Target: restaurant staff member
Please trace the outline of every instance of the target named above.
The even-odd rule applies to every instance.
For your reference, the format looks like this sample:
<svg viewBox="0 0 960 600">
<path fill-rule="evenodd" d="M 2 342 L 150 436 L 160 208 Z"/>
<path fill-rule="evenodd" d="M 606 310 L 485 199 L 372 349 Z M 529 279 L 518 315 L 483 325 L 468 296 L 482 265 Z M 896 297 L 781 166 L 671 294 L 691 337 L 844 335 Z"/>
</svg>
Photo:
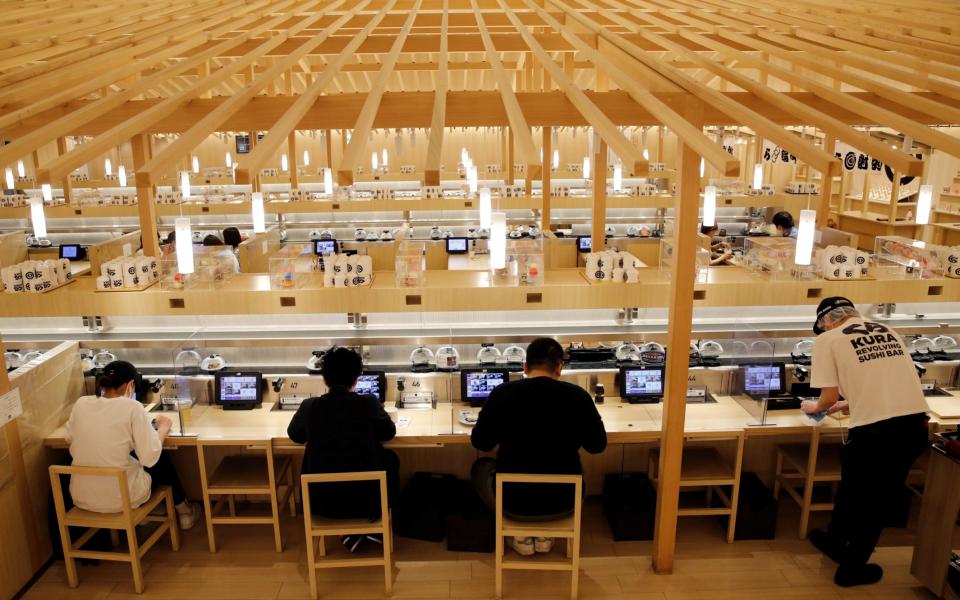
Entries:
<svg viewBox="0 0 960 600">
<path fill-rule="evenodd" d="M 705 225 L 701 226 L 700 231 L 701 234 L 710 238 L 711 259 L 710 264 L 713 266 L 727 265 L 733 257 L 730 243 L 725 241 L 713 241 L 719 232 L 719 227 L 715 224 L 711 226 Z"/>
<path fill-rule="evenodd" d="M 841 449 L 841 478 L 835 500 L 831 523 L 826 531 L 812 530 L 809 539 L 818 549 L 839 564 L 833 581 L 843 587 L 876 583 L 883 577 L 882 567 L 868 562 L 878 541 L 891 500 L 904 483 L 910 468 L 925 448 L 928 440 L 925 414 L 927 410 L 918 375 L 908 350 L 900 336 L 887 325 L 862 318 L 851 301 L 842 297 L 829 297 L 819 304 L 813 329 L 818 336 L 813 345 L 811 386 L 822 390 L 818 401 L 805 401 L 800 408 L 808 414 L 848 410 L 850 415 L 848 437 Z"/>
<path fill-rule="evenodd" d="M 772 222 L 780 235 L 784 237 L 797 238 L 798 234 L 798 230 L 791 214 L 786 211 L 780 211 L 774 215 Z"/>
</svg>

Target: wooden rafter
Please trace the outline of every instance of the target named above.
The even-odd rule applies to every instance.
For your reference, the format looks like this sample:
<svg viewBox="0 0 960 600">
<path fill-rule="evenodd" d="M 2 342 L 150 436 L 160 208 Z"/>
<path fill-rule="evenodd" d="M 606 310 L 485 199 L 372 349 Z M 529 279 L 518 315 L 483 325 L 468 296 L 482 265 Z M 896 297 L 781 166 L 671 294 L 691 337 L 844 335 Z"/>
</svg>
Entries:
<svg viewBox="0 0 960 600">
<path fill-rule="evenodd" d="M 424 173 L 425 186 L 440 186 L 440 169 L 445 125 L 448 85 L 448 28 L 449 24 L 448 5 L 448 0 L 443 0 L 443 11 L 440 35 L 440 50 L 437 62 L 436 76 L 433 81 L 434 89 L 434 101 L 431 115 L 430 130 Z"/>
</svg>

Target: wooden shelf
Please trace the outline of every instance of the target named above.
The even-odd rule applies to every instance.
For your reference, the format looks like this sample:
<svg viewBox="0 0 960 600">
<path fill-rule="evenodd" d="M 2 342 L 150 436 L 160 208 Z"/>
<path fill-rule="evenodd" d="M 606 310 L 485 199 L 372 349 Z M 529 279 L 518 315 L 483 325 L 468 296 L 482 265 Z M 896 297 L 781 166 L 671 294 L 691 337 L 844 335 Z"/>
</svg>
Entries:
<svg viewBox="0 0 960 600">
<path fill-rule="evenodd" d="M 379 272 L 372 286 L 363 288 L 272 290 L 267 274 L 238 274 L 214 289 L 191 291 L 161 290 L 159 285 L 140 292 L 112 295 L 95 293 L 93 278 L 79 278 L 76 284 L 41 295 L 26 294 L 0 296 L 0 313 L 10 317 L 232 314 L 276 314 L 488 311 L 499 310 L 539 310 L 667 307 L 669 299 L 669 277 L 657 268 L 641 269 L 639 284 L 589 285 L 577 269 L 547 270 L 543 286 L 513 287 L 492 287 L 487 272 L 453 271 L 428 271 L 425 288 L 396 288 L 392 272 Z M 695 284 L 696 307 L 814 305 L 822 298 L 836 294 L 856 298 L 858 303 L 960 301 L 960 279 L 881 279 L 866 281 L 777 281 L 761 278 L 739 267 L 718 267 L 709 269 L 706 283 Z"/>
</svg>

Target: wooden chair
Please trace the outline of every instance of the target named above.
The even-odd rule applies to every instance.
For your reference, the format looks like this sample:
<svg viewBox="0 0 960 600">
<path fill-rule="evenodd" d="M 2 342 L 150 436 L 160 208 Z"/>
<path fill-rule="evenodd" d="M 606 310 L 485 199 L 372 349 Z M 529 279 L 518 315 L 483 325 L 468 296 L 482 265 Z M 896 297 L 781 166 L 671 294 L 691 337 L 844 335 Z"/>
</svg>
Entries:
<svg viewBox="0 0 960 600">
<path fill-rule="evenodd" d="M 133 573 L 135 593 L 140 594 L 144 588 L 141 560 L 144 555 L 165 533 L 169 532 L 172 548 L 178 552 L 180 545 L 179 533 L 171 488 L 159 487 L 144 504 L 135 508 L 131 506 L 126 470 L 121 468 L 66 466 L 49 466 L 49 471 L 55 507 L 62 544 L 69 588 L 76 588 L 79 584 L 75 558 L 129 562 Z M 115 478 L 118 484 L 123 508 L 121 513 L 96 513 L 76 507 L 66 510 L 60 476 L 64 474 Z M 84 550 L 80 549 L 101 529 L 126 531 L 128 549 L 127 553 Z M 160 524 L 142 544 L 137 540 L 136 527 L 143 522 L 156 522 Z M 79 539 L 73 542 L 70 535 L 70 527 L 83 527 L 88 529 Z M 165 515 L 150 515 L 162 502 L 165 503 Z"/>
<path fill-rule="evenodd" d="M 800 539 L 805 539 L 808 531 L 810 513 L 816 511 L 828 511 L 833 509 L 833 502 L 813 502 L 813 492 L 817 484 L 830 483 L 834 485 L 841 480 L 840 446 L 836 444 L 821 444 L 822 433 L 814 427 L 810 444 L 785 444 L 777 446 L 775 477 L 773 495 L 778 499 L 782 488 L 802 508 L 798 534 Z M 802 489 L 798 490 L 798 482 L 802 482 Z"/>
<path fill-rule="evenodd" d="M 707 506 L 682 508 L 678 509 L 678 516 L 728 516 L 726 541 L 730 543 L 734 542 L 745 435 L 742 431 L 735 435 L 720 437 L 711 436 L 691 438 L 699 441 L 716 440 L 722 441 L 731 440 L 736 441 L 735 461 L 732 465 L 722 457 L 716 448 L 699 446 L 684 448 L 681 466 L 680 488 L 706 488 Z M 648 475 L 655 486 L 658 482 L 659 450 L 654 449 L 648 454 Z M 724 505 L 720 507 L 711 506 L 712 497 L 715 492 Z M 731 490 L 728 497 L 723 487 L 730 486 Z"/>
<path fill-rule="evenodd" d="M 307 474 L 301 476 L 302 504 L 304 511 L 304 521 L 307 549 L 308 573 L 311 597 L 315 600 L 318 596 L 317 579 L 317 569 L 374 566 L 384 566 L 385 588 L 387 594 L 392 593 L 392 554 L 393 540 L 388 503 L 386 471 L 320 474 Z M 357 481 L 379 481 L 381 519 L 374 521 L 367 519 L 335 519 L 313 515 L 311 509 L 309 483 L 336 483 Z M 335 559 L 326 559 L 324 536 L 339 536 L 349 534 L 381 534 L 383 541 L 383 557 L 366 557 Z"/>
<path fill-rule="evenodd" d="M 582 502 L 582 475 L 555 475 L 496 473 L 495 584 L 495 598 L 502 599 L 503 569 L 524 570 L 571 571 L 571 600 L 578 598 L 580 539 Z M 505 516 L 503 510 L 503 483 L 558 484 L 569 484 L 573 486 L 574 500 L 574 514 L 554 521 L 533 522 L 519 521 Z M 566 542 L 566 555 L 570 562 L 562 562 L 554 560 L 539 560 L 533 557 L 523 557 L 519 559 L 504 559 L 504 540 L 505 536 L 564 538 Z"/>
<path fill-rule="evenodd" d="M 274 458 L 272 440 L 245 441 L 200 439 L 197 443 L 198 460 L 210 552 L 217 552 L 214 525 L 273 525 L 276 551 L 283 552 L 279 515 L 279 506 L 288 502 L 292 517 L 296 516 L 295 483 L 292 460 L 288 457 Z M 271 512 L 269 516 L 241 516 L 236 514 L 235 495 L 266 496 L 270 499 Z M 207 447 L 221 447 L 225 446 L 241 446 L 249 450 L 262 449 L 262 453 L 225 456 L 212 474 L 208 474 L 206 451 Z M 225 504 L 228 508 L 228 515 L 219 514 Z M 286 487 L 281 498 L 279 487 Z M 212 497 L 218 497 L 216 503 L 212 503 Z"/>
</svg>

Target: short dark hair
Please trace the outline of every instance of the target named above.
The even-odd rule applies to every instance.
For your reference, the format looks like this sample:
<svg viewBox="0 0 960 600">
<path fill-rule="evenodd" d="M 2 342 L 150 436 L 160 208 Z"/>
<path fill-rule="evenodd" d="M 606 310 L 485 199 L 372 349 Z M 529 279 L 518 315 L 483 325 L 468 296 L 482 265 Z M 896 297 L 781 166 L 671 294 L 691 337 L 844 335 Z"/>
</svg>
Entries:
<svg viewBox="0 0 960 600">
<path fill-rule="evenodd" d="M 780 211 L 774 215 L 772 221 L 775 226 L 785 229 L 792 229 L 794 226 L 794 220 L 791 214 L 786 211 Z"/>
<path fill-rule="evenodd" d="M 224 243 L 233 247 L 237 248 L 243 239 L 238 228 L 234 227 L 228 227 L 223 230 L 222 234 Z"/>
<path fill-rule="evenodd" d="M 719 231 L 719 227 L 715 225 L 711 226 L 703 225 L 700 229 L 700 233 L 704 235 L 709 235 L 715 231 Z"/>
<path fill-rule="evenodd" d="M 220 246 L 224 245 L 223 241 L 215 235 L 210 234 L 203 238 L 202 245 L 208 247 Z"/>
<path fill-rule="evenodd" d="M 526 364 L 529 369 L 541 369 L 553 371 L 562 366 L 563 362 L 563 347 L 555 340 L 551 338 L 537 338 L 528 345 L 526 352 Z"/>
<path fill-rule="evenodd" d="M 344 347 L 333 347 L 323 355 L 321 362 L 321 373 L 328 387 L 343 387 L 350 388 L 355 384 L 362 372 L 363 365 L 361 356 L 354 350 Z"/>
<path fill-rule="evenodd" d="M 163 241 L 163 244 L 171 244 L 175 242 L 176 236 L 175 231 L 172 231 L 167 234 Z"/>
<path fill-rule="evenodd" d="M 110 363 L 105 366 L 100 373 L 97 384 L 99 389 L 104 390 L 115 390 L 125 385 L 131 381 L 135 381 L 137 376 L 137 369 L 131 362 L 117 360 Z"/>
</svg>

